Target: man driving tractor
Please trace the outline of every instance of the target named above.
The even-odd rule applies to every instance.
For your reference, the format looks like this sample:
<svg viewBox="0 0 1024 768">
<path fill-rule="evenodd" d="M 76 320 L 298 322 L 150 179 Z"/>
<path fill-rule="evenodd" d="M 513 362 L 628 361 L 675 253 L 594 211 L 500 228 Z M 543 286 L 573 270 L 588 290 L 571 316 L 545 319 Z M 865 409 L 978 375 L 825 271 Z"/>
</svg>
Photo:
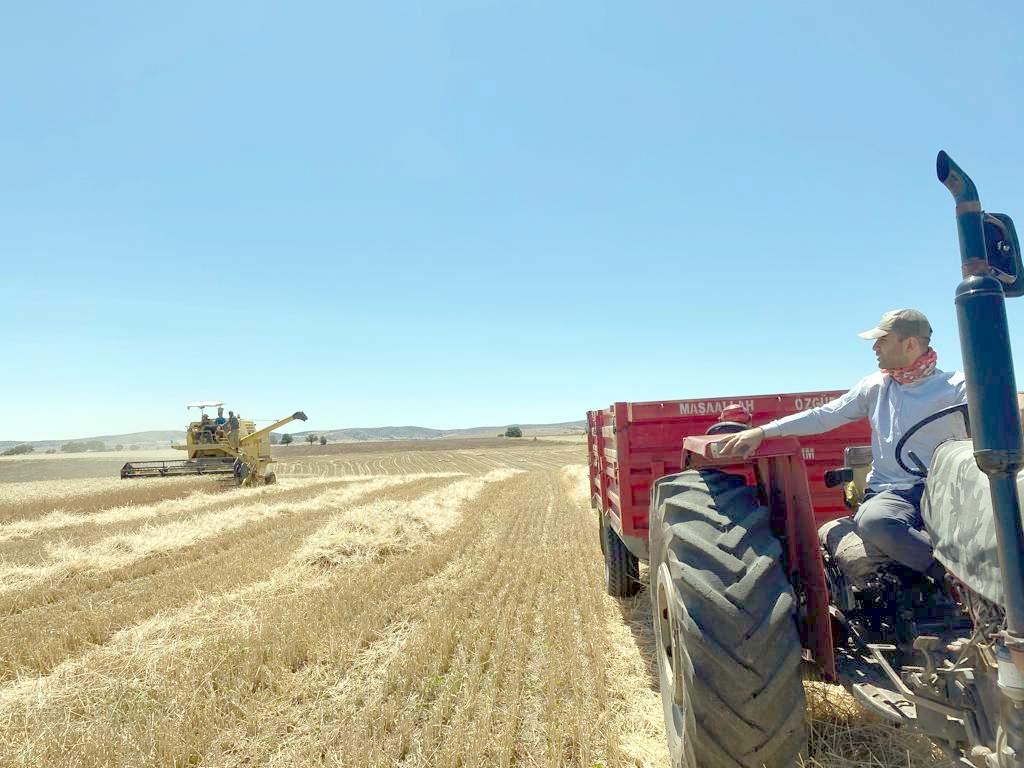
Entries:
<svg viewBox="0 0 1024 768">
<path fill-rule="evenodd" d="M 853 520 L 861 537 L 891 559 L 940 582 L 944 569 L 933 557 L 932 543 L 923 526 L 920 504 L 924 488 L 923 479 L 903 470 L 896 461 L 896 447 L 906 430 L 940 409 L 966 402 L 966 386 L 963 372 L 944 372 L 936 368 L 937 355 L 930 345 L 932 329 L 924 314 L 911 308 L 886 311 L 876 327 L 858 335 L 872 340 L 880 370 L 863 378 L 849 392 L 823 405 L 733 434 L 722 443 L 721 456 L 743 456 L 755 451 L 765 438 L 819 434 L 867 417 L 871 426 L 872 469 L 868 476 L 866 494 Z M 965 431 L 957 419 L 943 419 L 926 425 L 912 436 L 907 446 L 927 467 L 937 446 L 946 440 L 965 437 Z"/>
</svg>

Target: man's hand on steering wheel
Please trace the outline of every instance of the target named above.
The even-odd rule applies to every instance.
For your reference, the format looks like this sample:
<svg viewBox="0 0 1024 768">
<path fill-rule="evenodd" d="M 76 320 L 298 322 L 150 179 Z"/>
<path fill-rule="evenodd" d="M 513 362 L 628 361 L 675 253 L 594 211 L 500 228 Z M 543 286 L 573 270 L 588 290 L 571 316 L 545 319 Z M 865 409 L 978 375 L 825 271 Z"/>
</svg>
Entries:
<svg viewBox="0 0 1024 768">
<path fill-rule="evenodd" d="M 758 427 L 731 434 L 717 445 L 720 446 L 718 455 L 724 457 L 734 456 L 739 457 L 744 457 L 754 452 L 764 439 L 764 430 Z"/>
</svg>

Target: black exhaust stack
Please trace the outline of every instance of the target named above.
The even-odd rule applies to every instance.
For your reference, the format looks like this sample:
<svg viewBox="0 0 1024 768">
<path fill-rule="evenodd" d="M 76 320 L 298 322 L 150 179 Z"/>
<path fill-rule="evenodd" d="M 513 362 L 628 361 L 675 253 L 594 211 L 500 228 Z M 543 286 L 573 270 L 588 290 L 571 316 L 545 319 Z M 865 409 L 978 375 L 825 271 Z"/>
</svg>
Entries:
<svg viewBox="0 0 1024 768">
<path fill-rule="evenodd" d="M 1024 701 L 1024 584 L 1024 532 L 1017 489 L 1017 473 L 1024 464 L 1021 428 L 1004 296 L 1021 295 L 1024 271 L 1012 221 L 1005 215 L 983 213 L 975 184 L 945 152 L 938 152 L 937 176 L 955 197 L 963 279 L 956 291 L 956 304 L 975 457 L 979 468 L 989 477 L 1007 621 L 1005 645 L 1019 672 L 1000 669 L 1000 687 L 1015 701 Z"/>
</svg>

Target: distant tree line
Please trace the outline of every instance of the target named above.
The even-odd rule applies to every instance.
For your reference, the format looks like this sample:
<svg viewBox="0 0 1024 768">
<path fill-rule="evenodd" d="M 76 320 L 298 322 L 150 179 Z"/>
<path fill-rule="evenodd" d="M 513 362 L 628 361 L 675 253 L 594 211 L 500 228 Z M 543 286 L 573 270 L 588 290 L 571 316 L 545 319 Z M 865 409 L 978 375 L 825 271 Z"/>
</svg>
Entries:
<svg viewBox="0 0 1024 768">
<path fill-rule="evenodd" d="M 69 453 L 91 452 L 112 450 L 121 451 L 125 449 L 124 444 L 116 444 L 113 448 L 109 448 L 104 442 L 97 440 L 83 440 L 68 442 L 60 446 L 60 452 Z M 22 455 L 34 452 L 34 447 L 29 444 L 20 444 L 1 452 L 0 456 L 9 456 Z M 44 453 L 51 454 L 57 453 L 57 448 L 49 448 Z M 134 451 L 140 447 L 136 444 L 131 444 L 128 449 Z"/>
<path fill-rule="evenodd" d="M 304 436 L 303 439 L 312 446 L 319 442 L 320 445 L 325 445 L 329 442 L 326 436 L 311 433 Z M 291 445 L 295 440 L 294 436 L 286 433 L 279 436 L 273 435 L 272 439 L 276 444 L 285 445 Z"/>
<path fill-rule="evenodd" d="M 60 448 L 61 452 L 70 453 L 74 453 L 94 451 L 107 451 L 106 445 L 101 441 L 74 441 L 63 444 Z"/>
<path fill-rule="evenodd" d="M 111 449 L 101 440 L 74 440 L 64 443 L 60 447 L 60 454 L 83 454 L 88 451 L 124 451 L 125 447 L 120 442 Z M 22 456 L 35 453 L 36 449 L 26 441 L 4 451 L 0 456 Z M 128 451 L 138 451 L 138 445 L 128 445 Z M 43 453 L 52 454 L 57 453 L 57 449 L 48 449 Z"/>
</svg>

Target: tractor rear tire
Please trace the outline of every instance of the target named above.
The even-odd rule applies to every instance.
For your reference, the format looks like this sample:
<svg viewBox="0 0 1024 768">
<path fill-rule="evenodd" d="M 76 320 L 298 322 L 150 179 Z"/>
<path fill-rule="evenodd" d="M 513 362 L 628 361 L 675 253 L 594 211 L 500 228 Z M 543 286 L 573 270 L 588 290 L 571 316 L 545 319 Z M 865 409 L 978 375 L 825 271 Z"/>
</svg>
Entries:
<svg viewBox="0 0 1024 768">
<path fill-rule="evenodd" d="M 783 550 L 770 528 L 768 509 L 761 507 L 742 477 L 702 469 L 660 478 L 651 493 L 651 595 L 656 638 L 655 650 L 670 753 L 676 768 L 792 768 L 806 748 L 805 701 L 801 675 L 802 648 L 794 618 L 795 597 L 780 563 Z"/>
<path fill-rule="evenodd" d="M 605 567 L 605 582 L 608 595 L 618 598 L 633 597 L 640 589 L 638 558 L 632 553 L 608 522 L 604 515 L 599 513 L 601 529 L 601 546 Z"/>
</svg>

